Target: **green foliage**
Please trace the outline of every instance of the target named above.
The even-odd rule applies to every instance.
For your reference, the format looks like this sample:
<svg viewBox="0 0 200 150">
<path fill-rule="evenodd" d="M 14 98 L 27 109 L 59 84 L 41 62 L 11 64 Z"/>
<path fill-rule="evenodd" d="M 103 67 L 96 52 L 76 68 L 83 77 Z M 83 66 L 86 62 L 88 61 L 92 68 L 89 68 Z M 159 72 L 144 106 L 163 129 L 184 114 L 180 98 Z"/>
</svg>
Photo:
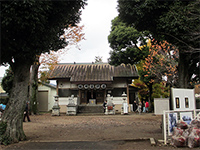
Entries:
<svg viewBox="0 0 200 150">
<path fill-rule="evenodd" d="M 125 22 L 129 24 L 134 24 L 136 28 L 137 29 L 141 31 L 147 30 L 152 31 L 157 31 L 156 27 L 158 22 L 157 21 L 162 14 L 167 11 L 167 10 L 166 6 L 171 2 L 166 1 L 148 0 L 133 0 L 129 1 L 125 0 L 118 0 L 119 6 L 118 4 L 119 17 Z"/>
<path fill-rule="evenodd" d="M 110 51 L 110 57 L 108 60 L 111 65 L 118 65 L 122 63 L 129 64 L 127 63 L 134 64 L 135 64 L 139 62 L 140 60 L 145 58 L 148 54 L 148 49 L 149 48 L 145 47 L 142 49 L 140 49 L 137 45 L 139 40 L 140 41 L 142 46 L 146 41 L 148 33 L 144 32 L 138 32 L 134 27 L 130 26 L 128 26 L 124 23 L 117 17 L 116 18 L 112 20 L 112 25 L 110 35 L 108 36 L 108 40 L 112 49 L 112 51 Z"/>
<path fill-rule="evenodd" d="M 160 41 L 164 40 L 178 47 L 179 51 L 181 55 L 179 63 L 179 77 L 181 82 L 188 83 L 192 78 L 192 81 L 199 81 L 200 74 L 199 69 L 199 61 L 200 51 L 199 46 L 200 34 L 199 29 L 200 31 L 200 0 L 188 1 L 183 0 L 169 1 L 147 0 L 133 0 L 129 1 L 125 0 L 118 0 L 118 4 L 119 18 L 123 21 L 130 25 L 134 25 L 136 29 L 140 31 L 144 31 L 148 30 L 155 39 Z M 184 87 L 188 85 L 182 85 L 179 83 L 179 87 Z M 183 76 L 180 74 L 184 74 Z M 184 58 L 187 57 L 187 59 Z"/>
<path fill-rule="evenodd" d="M 146 84 L 147 85 L 152 82 L 153 79 L 154 81 L 155 77 L 154 75 L 150 75 L 146 76 L 148 73 L 149 72 L 143 69 L 144 67 L 143 63 L 144 63 L 143 59 L 139 64 L 136 65 L 137 67 L 140 78 L 140 80 Z"/>
<path fill-rule="evenodd" d="M 50 83 L 50 81 L 48 79 L 48 74 L 49 76 L 48 71 L 42 71 L 41 73 L 40 71 L 40 76 L 39 80 L 43 83 Z"/>
<path fill-rule="evenodd" d="M 14 74 L 10 66 L 6 71 L 6 73 L 2 80 L 2 84 L 1 82 L 2 86 L 2 87 L 6 92 L 6 93 L 10 94 L 11 92 L 11 91 L 13 84 Z"/>
<path fill-rule="evenodd" d="M 95 63 L 99 63 L 104 61 L 102 61 L 102 56 L 95 56 Z"/>
<path fill-rule="evenodd" d="M 149 90 L 147 86 L 144 82 L 139 79 L 137 79 L 133 81 L 132 85 L 138 89 L 138 96 L 141 101 L 145 100 L 149 95 Z"/>
<path fill-rule="evenodd" d="M 162 83 L 164 82 L 159 82 L 161 83 L 154 83 L 153 86 L 153 91 L 152 98 L 162 98 L 160 97 L 165 98 L 171 97 L 170 96 L 170 88 L 168 85 L 166 88 L 165 84 Z"/>
<path fill-rule="evenodd" d="M 170 87 L 165 84 L 162 82 L 158 83 L 154 83 L 152 87 L 153 91 L 152 92 L 151 99 L 158 98 L 166 98 L 170 97 Z M 150 95 L 149 86 L 139 79 L 137 79 L 133 81 L 132 86 L 136 87 L 138 90 L 138 94 L 140 95 L 138 95 L 140 100 L 144 100 L 148 99 L 148 98 Z"/>
<path fill-rule="evenodd" d="M 64 32 L 64 29 L 70 24 L 74 25 L 80 21 L 81 8 L 86 4 L 84 0 L 69 1 L 65 0 L 61 1 L 55 1 L 51 0 L 49 1 L 26 0 L 22 1 L 1 1 L 1 44 L 1 55 L 3 56 L 0 63 L 8 63 L 11 65 L 16 65 L 22 63 L 33 64 L 36 56 L 49 51 L 50 50 L 57 50 L 66 47 L 67 43 L 64 38 L 65 37 L 61 38 Z M 13 70 L 15 68 L 11 66 Z"/>
<path fill-rule="evenodd" d="M 11 143 L 11 139 L 9 137 L 5 136 L 4 135 L 5 132 L 7 127 L 7 123 L 2 121 L 0 123 L 0 143 L 4 144 L 2 145 L 7 145 Z"/>
</svg>

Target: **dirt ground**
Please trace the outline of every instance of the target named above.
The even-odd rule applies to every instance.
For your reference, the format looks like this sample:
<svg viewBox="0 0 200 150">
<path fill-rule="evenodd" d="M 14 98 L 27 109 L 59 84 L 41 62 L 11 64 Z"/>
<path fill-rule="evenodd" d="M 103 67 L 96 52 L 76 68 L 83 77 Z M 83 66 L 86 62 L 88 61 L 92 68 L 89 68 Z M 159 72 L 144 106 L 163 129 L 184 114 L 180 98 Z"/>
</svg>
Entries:
<svg viewBox="0 0 200 150">
<path fill-rule="evenodd" d="M 161 120 L 161 116 L 152 116 L 152 114 L 138 115 L 97 115 L 99 116 L 93 115 L 94 116 L 89 115 L 67 116 L 63 114 L 60 116 L 56 116 L 52 117 L 51 114 L 45 114 L 38 116 L 31 116 L 31 122 L 24 123 L 24 131 L 27 136 L 28 140 L 73 140 L 116 140 L 138 138 L 144 138 L 153 137 L 158 139 L 162 139 L 162 135 L 160 127 Z"/>
<path fill-rule="evenodd" d="M 153 138 L 157 140 L 163 139 L 162 132 L 160 125 L 162 120 L 162 116 L 156 116 L 150 113 L 140 114 L 142 115 L 137 114 L 121 115 L 120 114 L 114 115 L 105 115 L 79 114 L 76 116 L 66 116 L 65 114 L 61 114 L 61 116 L 52 116 L 48 113 L 34 116 L 30 116 L 32 122 L 24 122 L 24 130 L 27 137 L 27 141 L 25 141 L 7 146 L 2 146 L 3 149 L 19 149 L 23 144 L 32 143 L 42 142 L 46 143 L 57 142 L 71 142 L 82 141 L 86 142 L 115 141 L 121 141 L 116 145 L 114 149 L 150 149 L 169 149 L 169 147 L 158 147 L 160 146 L 153 147 L 150 145 L 149 138 Z"/>
</svg>

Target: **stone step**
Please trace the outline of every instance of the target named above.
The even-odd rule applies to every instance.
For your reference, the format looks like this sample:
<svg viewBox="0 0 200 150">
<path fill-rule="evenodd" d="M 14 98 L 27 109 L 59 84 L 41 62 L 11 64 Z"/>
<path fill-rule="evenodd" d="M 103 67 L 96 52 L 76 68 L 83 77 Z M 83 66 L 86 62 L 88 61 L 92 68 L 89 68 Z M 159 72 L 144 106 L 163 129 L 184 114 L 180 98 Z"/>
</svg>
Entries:
<svg viewBox="0 0 200 150">
<path fill-rule="evenodd" d="M 79 105 L 78 108 L 78 112 L 81 113 L 104 113 L 103 106 L 97 105 L 89 105 L 85 106 Z"/>
</svg>

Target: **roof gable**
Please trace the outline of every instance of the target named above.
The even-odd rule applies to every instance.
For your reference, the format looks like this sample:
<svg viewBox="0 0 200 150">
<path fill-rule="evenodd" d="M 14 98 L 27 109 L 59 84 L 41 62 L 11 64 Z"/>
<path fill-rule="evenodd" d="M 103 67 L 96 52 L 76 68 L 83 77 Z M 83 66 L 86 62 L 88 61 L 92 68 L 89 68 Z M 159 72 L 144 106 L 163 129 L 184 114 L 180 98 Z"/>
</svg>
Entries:
<svg viewBox="0 0 200 150">
<path fill-rule="evenodd" d="M 113 78 L 117 77 L 132 78 L 138 78 L 138 74 L 135 65 L 129 65 L 131 64 L 126 65 L 124 64 L 117 66 L 111 66 L 111 65 L 107 63 L 103 63 L 99 64 L 100 63 L 96 64 L 61 64 L 55 65 L 53 70 L 50 73 L 49 79 L 62 79 L 69 78 L 71 82 L 88 81 L 113 81 Z"/>
<path fill-rule="evenodd" d="M 52 83 L 48 83 L 40 82 L 39 80 L 38 84 L 39 82 L 39 85 L 48 87 L 54 89 L 56 89 L 56 85 L 50 84 Z"/>
</svg>

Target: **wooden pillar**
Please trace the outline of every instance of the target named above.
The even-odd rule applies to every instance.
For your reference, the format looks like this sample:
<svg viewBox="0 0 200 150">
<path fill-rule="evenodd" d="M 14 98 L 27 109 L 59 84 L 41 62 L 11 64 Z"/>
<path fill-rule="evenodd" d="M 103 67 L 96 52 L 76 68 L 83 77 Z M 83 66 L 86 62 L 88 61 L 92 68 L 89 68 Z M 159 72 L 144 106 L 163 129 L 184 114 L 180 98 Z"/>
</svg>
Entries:
<svg viewBox="0 0 200 150">
<path fill-rule="evenodd" d="M 103 103 L 105 101 L 107 96 L 106 93 L 106 88 L 104 91 L 104 99 Z"/>
<path fill-rule="evenodd" d="M 79 88 L 78 92 L 79 90 L 78 94 L 79 92 L 78 96 L 79 94 L 79 106 L 81 103 L 81 97 L 82 99 L 81 94 L 81 90 Z"/>
<path fill-rule="evenodd" d="M 57 83 L 56 88 L 56 93 L 58 96 L 58 80 L 56 80 L 56 85 Z"/>
<path fill-rule="evenodd" d="M 127 82 L 127 102 L 129 105 L 130 100 L 129 102 L 129 88 L 128 79 Z"/>
</svg>

